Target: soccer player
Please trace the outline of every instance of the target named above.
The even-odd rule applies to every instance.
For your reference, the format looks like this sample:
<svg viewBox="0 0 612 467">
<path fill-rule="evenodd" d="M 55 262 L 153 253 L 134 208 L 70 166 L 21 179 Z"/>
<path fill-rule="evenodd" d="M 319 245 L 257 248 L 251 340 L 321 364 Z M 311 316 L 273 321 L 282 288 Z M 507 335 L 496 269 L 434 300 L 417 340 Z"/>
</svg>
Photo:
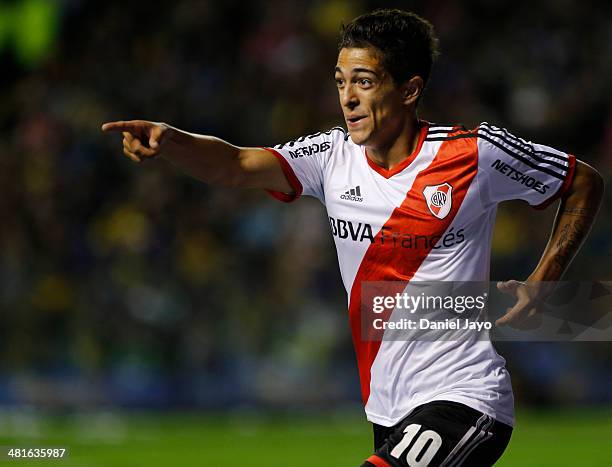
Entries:
<svg viewBox="0 0 612 467">
<path fill-rule="evenodd" d="M 340 103 L 348 130 L 338 127 L 271 148 L 237 147 L 214 137 L 187 133 L 166 124 L 140 120 L 105 123 L 102 130 L 123 132 L 123 153 L 137 163 L 160 155 L 206 183 L 243 188 L 267 189 L 278 200 L 290 202 L 304 195 L 317 197 L 327 208 L 343 281 L 349 300 L 349 315 L 367 418 L 374 426 L 374 452 L 363 466 L 485 466 L 494 464 L 509 443 L 514 420 L 512 388 L 505 363 L 488 340 L 367 340 L 361 335 L 360 318 L 362 284 L 369 281 L 488 281 L 491 239 L 497 204 L 503 200 L 522 199 L 539 209 L 561 200 L 551 237 L 535 270 L 525 282 L 511 281 L 498 284 L 502 291 L 516 298 L 516 303 L 496 324 L 522 326 L 536 317 L 536 303 L 551 293 L 546 281 L 559 280 L 590 229 L 602 199 L 603 180 L 596 170 L 567 153 L 519 138 L 504 129 L 485 122 L 470 130 L 456 125 L 434 125 L 418 118 L 417 107 L 437 53 L 437 42 L 431 24 L 414 14 L 397 10 L 380 10 L 356 18 L 342 29 L 335 75 Z"/>
</svg>

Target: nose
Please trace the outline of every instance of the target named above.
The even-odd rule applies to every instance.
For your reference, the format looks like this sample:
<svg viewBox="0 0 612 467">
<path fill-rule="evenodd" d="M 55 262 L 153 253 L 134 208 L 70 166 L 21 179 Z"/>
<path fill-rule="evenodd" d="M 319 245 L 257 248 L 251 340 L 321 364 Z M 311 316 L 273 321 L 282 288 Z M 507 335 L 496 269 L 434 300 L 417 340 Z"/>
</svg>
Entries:
<svg viewBox="0 0 612 467">
<path fill-rule="evenodd" d="M 340 92 L 340 97 L 341 105 L 350 109 L 354 109 L 359 103 L 357 96 L 354 92 L 354 87 L 348 83 Z"/>
</svg>

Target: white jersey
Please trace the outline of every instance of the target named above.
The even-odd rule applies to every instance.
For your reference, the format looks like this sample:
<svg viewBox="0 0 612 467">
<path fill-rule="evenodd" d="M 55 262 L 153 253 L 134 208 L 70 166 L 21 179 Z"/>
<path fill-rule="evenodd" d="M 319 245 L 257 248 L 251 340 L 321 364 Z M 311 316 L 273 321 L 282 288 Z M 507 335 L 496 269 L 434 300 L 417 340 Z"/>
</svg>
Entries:
<svg viewBox="0 0 612 467">
<path fill-rule="evenodd" d="M 360 375 L 362 394 L 368 421 L 392 427 L 419 405 L 436 400 L 447 400 L 462 403 L 509 425 L 514 425 L 513 395 L 509 376 L 503 359 L 488 340 L 440 341 L 366 341 L 360 337 L 361 283 L 369 281 L 489 281 L 491 241 L 497 204 L 504 200 L 521 199 L 537 207 L 544 207 L 560 196 L 571 184 L 575 162 L 574 156 L 518 138 L 503 129 L 484 122 L 472 131 L 462 127 L 440 126 L 422 122 L 416 149 L 402 162 L 388 171 L 370 160 L 364 147 L 355 144 L 342 127 L 308 136 L 269 150 L 277 156 L 296 194 L 270 193 L 284 201 L 291 201 L 303 194 L 316 197 L 326 206 L 338 256 L 342 279 L 349 299 L 349 316 Z"/>
</svg>

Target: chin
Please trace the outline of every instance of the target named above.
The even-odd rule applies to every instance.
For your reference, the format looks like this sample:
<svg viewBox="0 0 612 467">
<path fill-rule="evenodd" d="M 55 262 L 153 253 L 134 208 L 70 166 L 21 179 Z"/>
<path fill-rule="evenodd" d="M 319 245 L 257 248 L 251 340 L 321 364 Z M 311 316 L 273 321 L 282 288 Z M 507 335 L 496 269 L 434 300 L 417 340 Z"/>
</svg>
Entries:
<svg viewBox="0 0 612 467">
<path fill-rule="evenodd" d="M 351 138 L 355 144 L 360 145 L 364 145 L 369 139 L 370 134 L 360 131 L 356 131 L 358 132 L 349 132 Z"/>
</svg>

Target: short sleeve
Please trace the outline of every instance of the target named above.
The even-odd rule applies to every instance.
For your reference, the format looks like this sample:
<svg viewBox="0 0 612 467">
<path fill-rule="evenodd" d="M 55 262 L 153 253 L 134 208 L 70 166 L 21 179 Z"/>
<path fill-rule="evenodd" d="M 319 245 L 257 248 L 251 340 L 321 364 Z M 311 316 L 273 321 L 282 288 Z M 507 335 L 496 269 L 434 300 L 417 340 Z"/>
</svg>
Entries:
<svg viewBox="0 0 612 467">
<path fill-rule="evenodd" d="M 507 200 L 520 199 L 539 209 L 543 209 L 562 196 L 569 187 L 573 179 L 575 160 L 574 156 L 547 146 L 531 142 L 515 136 L 505 129 L 486 123 L 479 124 L 478 131 L 479 186 L 481 195 L 485 204 L 496 203 Z"/>
<path fill-rule="evenodd" d="M 293 201 L 303 194 L 317 198 L 323 203 L 325 202 L 324 189 L 324 179 L 326 168 L 334 151 L 339 150 L 346 140 L 346 132 L 339 126 L 328 131 L 301 137 L 296 140 L 270 148 L 265 148 L 278 158 L 287 179 L 294 190 L 294 194 L 289 194 L 268 190 L 273 197 L 285 202 Z"/>
</svg>

